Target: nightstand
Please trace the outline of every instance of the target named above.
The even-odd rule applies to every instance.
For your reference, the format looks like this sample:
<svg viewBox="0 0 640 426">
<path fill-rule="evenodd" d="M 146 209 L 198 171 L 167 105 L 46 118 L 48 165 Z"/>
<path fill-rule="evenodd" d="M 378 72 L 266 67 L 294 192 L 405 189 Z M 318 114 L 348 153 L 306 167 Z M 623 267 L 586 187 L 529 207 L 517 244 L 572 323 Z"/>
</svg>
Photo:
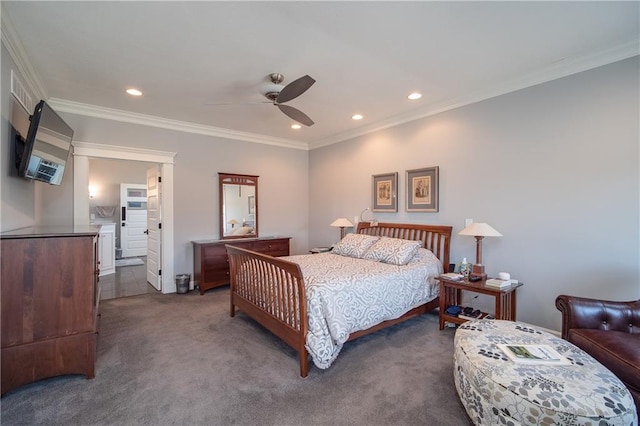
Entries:
<svg viewBox="0 0 640 426">
<path fill-rule="evenodd" d="M 462 298 L 462 291 L 468 291 L 483 294 L 494 297 L 495 301 L 495 318 L 498 319 L 516 321 L 516 290 L 524 284 L 519 282 L 508 287 L 500 288 L 491 287 L 485 285 L 485 280 L 475 282 L 471 282 L 462 280 L 453 280 L 437 277 L 440 284 L 439 303 L 439 326 L 441 331 L 444 327 L 445 321 L 457 324 L 462 324 L 468 320 L 446 314 L 447 307 L 453 305 L 460 305 Z"/>
</svg>

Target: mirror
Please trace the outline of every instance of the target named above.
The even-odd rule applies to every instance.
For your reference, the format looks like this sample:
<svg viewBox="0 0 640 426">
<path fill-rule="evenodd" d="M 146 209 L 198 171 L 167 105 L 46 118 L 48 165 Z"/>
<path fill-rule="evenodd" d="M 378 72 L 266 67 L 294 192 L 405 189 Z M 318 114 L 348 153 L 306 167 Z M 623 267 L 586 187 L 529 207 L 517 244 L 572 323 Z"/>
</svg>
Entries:
<svg viewBox="0 0 640 426">
<path fill-rule="evenodd" d="M 223 173 L 219 173 L 219 179 L 220 221 L 219 227 L 221 239 L 244 238 L 258 238 L 258 176 Z"/>
</svg>

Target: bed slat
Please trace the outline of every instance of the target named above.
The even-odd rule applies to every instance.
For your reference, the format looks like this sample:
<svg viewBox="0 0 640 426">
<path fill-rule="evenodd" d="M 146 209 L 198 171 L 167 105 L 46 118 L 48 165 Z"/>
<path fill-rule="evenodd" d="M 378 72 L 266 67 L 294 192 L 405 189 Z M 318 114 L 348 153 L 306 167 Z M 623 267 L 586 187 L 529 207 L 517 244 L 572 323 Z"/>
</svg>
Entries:
<svg viewBox="0 0 640 426">
<path fill-rule="evenodd" d="M 306 377 L 308 369 L 308 354 L 305 347 L 307 328 L 307 306 L 302 274 L 297 264 L 259 253 L 228 245 L 226 247 L 230 264 L 231 304 L 230 315 L 234 316 L 236 306 L 285 342 L 298 351 L 300 360 L 300 375 Z"/>
</svg>

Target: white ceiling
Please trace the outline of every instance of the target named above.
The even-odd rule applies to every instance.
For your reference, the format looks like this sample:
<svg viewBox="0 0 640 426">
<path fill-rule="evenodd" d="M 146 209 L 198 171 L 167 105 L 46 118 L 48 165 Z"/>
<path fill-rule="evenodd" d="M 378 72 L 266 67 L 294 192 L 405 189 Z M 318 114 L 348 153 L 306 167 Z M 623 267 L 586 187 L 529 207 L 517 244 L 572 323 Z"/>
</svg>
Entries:
<svg viewBox="0 0 640 426">
<path fill-rule="evenodd" d="M 13 45 L 12 53 L 27 57 L 27 83 L 60 110 L 138 122 L 183 124 L 204 133 L 226 132 L 242 139 L 289 142 L 315 147 L 567 75 L 639 54 L 639 2 L 254 2 L 116 2 L 2 1 L 2 37 Z M 294 131 L 289 127 L 293 122 L 258 93 L 272 71 L 286 75 L 284 84 L 308 73 L 318 81 L 306 93 L 288 103 L 309 115 L 317 124 Z M 130 85 L 140 88 L 145 96 L 134 99 L 123 92 Z M 424 93 L 421 100 L 411 102 L 405 97 L 414 90 Z M 366 117 L 357 123 L 349 118 L 357 111 Z"/>
</svg>

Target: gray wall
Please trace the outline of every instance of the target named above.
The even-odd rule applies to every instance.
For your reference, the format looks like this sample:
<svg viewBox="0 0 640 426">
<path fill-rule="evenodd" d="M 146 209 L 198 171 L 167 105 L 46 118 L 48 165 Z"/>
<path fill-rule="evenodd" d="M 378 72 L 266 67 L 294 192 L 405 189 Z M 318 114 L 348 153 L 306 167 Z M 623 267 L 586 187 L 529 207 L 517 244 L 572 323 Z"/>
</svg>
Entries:
<svg viewBox="0 0 640 426">
<path fill-rule="evenodd" d="M 291 249 L 293 253 L 304 253 L 308 248 L 308 153 L 305 151 L 186 133 L 65 113 L 61 113 L 62 118 L 75 130 L 74 140 L 78 141 L 172 152 L 177 152 L 174 170 L 174 248 L 176 273 L 193 273 L 192 240 L 215 239 L 219 238 L 218 187 L 218 172 L 249 174 L 259 175 L 259 236 L 292 236 Z"/>
<path fill-rule="evenodd" d="M 29 124 L 28 118 L 30 113 L 24 110 L 13 98 L 10 92 L 11 88 L 11 69 L 17 69 L 3 43 L 1 49 L 1 92 L 0 107 L 1 111 L 0 126 L 1 141 L 0 182 L 0 192 L 1 202 L 0 215 L 1 219 L 0 226 L 0 232 L 34 225 L 36 216 L 35 197 L 35 186 L 47 184 L 32 182 L 12 175 L 13 163 L 13 146 L 11 125 L 24 137 L 27 133 Z M 18 74 L 19 78 L 24 82 L 22 76 Z"/>
<path fill-rule="evenodd" d="M 26 111 L 14 98 L 11 94 L 11 69 L 16 73 L 32 99 L 34 108 L 39 99 L 29 89 L 24 78 L 19 72 L 6 47 L 2 43 L 1 98 L 2 117 L 0 121 L 0 130 L 2 137 L 2 160 L 0 164 L 1 187 L 0 196 L 2 197 L 0 231 L 5 231 L 35 225 L 41 226 L 72 225 L 73 221 L 72 211 L 73 205 L 73 169 L 72 160 L 67 162 L 62 185 L 56 186 L 36 181 L 31 181 L 17 177 L 13 173 L 14 166 L 13 161 L 13 142 L 11 138 L 11 125 L 25 138 L 29 127 L 29 116 L 34 111 Z"/>
<path fill-rule="evenodd" d="M 35 182 L 36 188 L 35 196 L 36 202 L 36 224 L 39 226 L 74 226 L 73 215 L 74 196 L 73 191 L 73 158 L 71 153 L 66 163 L 62 183 L 58 186 L 50 185 L 45 183 Z"/>
<path fill-rule="evenodd" d="M 351 140 L 311 151 L 309 160 L 310 200 L 309 242 L 314 246 L 330 245 L 339 237 L 337 230 L 328 226 L 337 216 L 352 218 L 371 204 L 371 175 L 399 171 L 399 213 L 374 213 L 379 221 L 443 224 L 453 225 L 455 235 L 463 228 L 465 218 L 488 223 L 503 234 L 503 238 L 486 238 L 483 245 L 483 261 L 490 276 L 504 270 L 526 284 L 518 292 L 518 319 L 556 330 L 560 330 L 560 315 L 553 303 L 560 293 L 627 300 L 640 298 L 639 206 L 639 61 L 636 57 Z M 406 213 L 406 169 L 440 166 L 440 208 L 438 213 Z M 452 261 L 475 260 L 475 239 L 454 235 L 452 242 Z M 490 302 L 485 299 L 473 302 L 485 305 Z"/>
</svg>

